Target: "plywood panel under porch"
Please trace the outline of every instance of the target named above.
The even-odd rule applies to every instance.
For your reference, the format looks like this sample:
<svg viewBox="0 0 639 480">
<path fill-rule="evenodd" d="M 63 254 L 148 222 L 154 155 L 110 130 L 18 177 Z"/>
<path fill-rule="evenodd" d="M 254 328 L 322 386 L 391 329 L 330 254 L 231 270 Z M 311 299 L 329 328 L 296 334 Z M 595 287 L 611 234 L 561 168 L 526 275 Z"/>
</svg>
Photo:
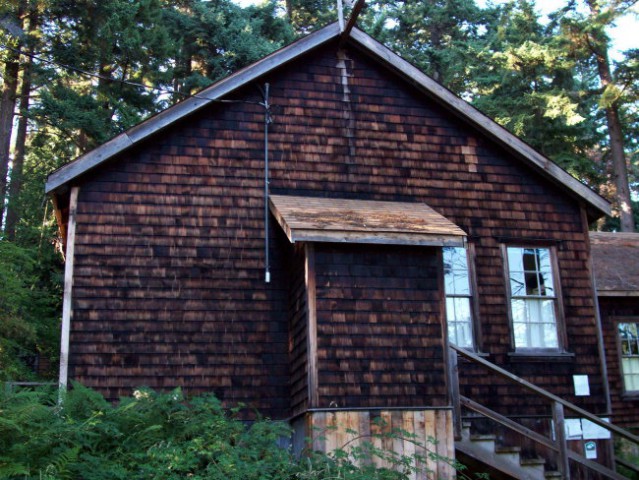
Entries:
<svg viewBox="0 0 639 480">
<path fill-rule="evenodd" d="M 308 439 L 311 443 L 307 447 L 320 452 L 345 454 L 353 463 L 371 462 L 380 467 L 410 470 L 409 479 L 448 479 L 454 477 L 454 441 L 452 427 L 452 413 L 450 409 L 439 409 L 383 409 L 325 410 L 308 412 L 298 420 L 296 435 Z M 368 452 L 375 452 L 372 456 Z"/>
</svg>

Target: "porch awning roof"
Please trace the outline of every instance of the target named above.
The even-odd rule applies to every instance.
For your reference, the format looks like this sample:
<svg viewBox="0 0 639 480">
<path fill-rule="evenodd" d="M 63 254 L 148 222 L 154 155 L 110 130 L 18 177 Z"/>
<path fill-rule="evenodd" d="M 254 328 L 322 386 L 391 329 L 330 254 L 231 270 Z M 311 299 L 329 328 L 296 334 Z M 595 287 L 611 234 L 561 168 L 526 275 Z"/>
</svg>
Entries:
<svg viewBox="0 0 639 480">
<path fill-rule="evenodd" d="M 270 209 L 291 242 L 330 242 L 441 246 L 463 246 L 465 242 L 466 232 L 424 203 L 411 203 L 277 195 L 270 195 Z"/>
</svg>

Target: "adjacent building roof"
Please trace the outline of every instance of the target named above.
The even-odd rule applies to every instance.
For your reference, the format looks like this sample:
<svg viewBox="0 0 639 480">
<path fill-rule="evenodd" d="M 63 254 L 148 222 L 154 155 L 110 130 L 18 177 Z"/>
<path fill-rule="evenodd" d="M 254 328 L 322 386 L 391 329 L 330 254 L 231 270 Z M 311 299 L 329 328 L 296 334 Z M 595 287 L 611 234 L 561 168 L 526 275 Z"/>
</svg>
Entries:
<svg viewBox="0 0 639 480">
<path fill-rule="evenodd" d="M 52 193 L 122 152 L 155 134 L 175 122 L 208 105 L 264 75 L 300 57 L 314 49 L 333 41 L 346 34 L 341 31 L 338 23 L 334 23 L 309 35 L 247 67 L 221 80 L 200 92 L 197 96 L 181 102 L 123 133 L 49 175 L 46 185 L 46 193 Z M 595 217 L 610 213 L 610 204 L 595 192 L 577 180 L 556 164 L 536 151 L 527 144 L 426 75 L 418 69 L 357 28 L 353 28 L 342 41 L 360 50 L 419 89 L 425 95 L 502 146 L 517 158 L 577 198 L 586 202 Z"/>
<path fill-rule="evenodd" d="M 592 254 L 597 291 L 599 296 L 639 296 L 639 233 L 632 233 L 590 232 Z"/>
<path fill-rule="evenodd" d="M 291 242 L 333 242 L 446 246 L 464 246 L 466 235 L 463 230 L 424 203 L 412 203 L 326 198 L 274 195 L 270 195 L 270 209 Z"/>
</svg>

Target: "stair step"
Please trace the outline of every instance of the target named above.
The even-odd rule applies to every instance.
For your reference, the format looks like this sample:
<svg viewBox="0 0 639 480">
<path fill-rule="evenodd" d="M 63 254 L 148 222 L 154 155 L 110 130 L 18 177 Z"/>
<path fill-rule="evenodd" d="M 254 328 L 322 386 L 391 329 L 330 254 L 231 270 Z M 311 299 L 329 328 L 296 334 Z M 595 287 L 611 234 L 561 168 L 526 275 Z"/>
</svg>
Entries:
<svg viewBox="0 0 639 480">
<path fill-rule="evenodd" d="M 494 450 L 495 454 L 501 458 L 513 463 L 514 464 L 520 464 L 520 457 L 521 447 L 516 446 L 500 445 L 495 445 Z"/>
<path fill-rule="evenodd" d="M 523 466 L 537 466 L 541 465 L 541 466 L 545 465 L 545 460 L 541 458 L 521 458 L 519 463 Z"/>
<path fill-rule="evenodd" d="M 534 471 L 538 475 L 545 475 L 545 460 L 540 458 L 520 458 L 520 464 L 522 468 L 532 472 Z"/>
<path fill-rule="evenodd" d="M 473 441 L 495 441 L 496 439 L 496 435 L 488 434 L 471 434 L 470 436 L 470 440 Z"/>
<path fill-rule="evenodd" d="M 499 454 L 503 454 L 520 453 L 522 449 L 518 446 L 510 445 L 500 445 L 495 447 L 495 452 Z"/>
<path fill-rule="evenodd" d="M 558 471 L 546 471 L 544 474 L 545 478 L 549 480 L 562 479 L 563 477 L 563 475 Z"/>
</svg>

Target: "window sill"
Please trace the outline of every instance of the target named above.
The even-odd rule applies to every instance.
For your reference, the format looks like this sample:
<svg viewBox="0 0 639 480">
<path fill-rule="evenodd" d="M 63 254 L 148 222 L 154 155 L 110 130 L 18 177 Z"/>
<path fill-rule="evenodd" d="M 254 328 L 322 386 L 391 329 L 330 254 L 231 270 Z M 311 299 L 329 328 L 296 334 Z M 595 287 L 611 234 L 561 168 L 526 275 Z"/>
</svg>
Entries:
<svg viewBox="0 0 639 480">
<path fill-rule="evenodd" d="M 634 391 L 630 392 L 626 392 L 622 393 L 621 398 L 622 400 L 627 401 L 639 401 L 639 391 Z"/>
<path fill-rule="evenodd" d="M 575 354 L 570 352 L 560 351 L 534 350 L 524 350 L 507 353 L 511 363 L 522 362 L 528 362 L 532 363 L 537 362 L 550 363 L 563 363 L 574 362 L 575 358 Z"/>
</svg>

